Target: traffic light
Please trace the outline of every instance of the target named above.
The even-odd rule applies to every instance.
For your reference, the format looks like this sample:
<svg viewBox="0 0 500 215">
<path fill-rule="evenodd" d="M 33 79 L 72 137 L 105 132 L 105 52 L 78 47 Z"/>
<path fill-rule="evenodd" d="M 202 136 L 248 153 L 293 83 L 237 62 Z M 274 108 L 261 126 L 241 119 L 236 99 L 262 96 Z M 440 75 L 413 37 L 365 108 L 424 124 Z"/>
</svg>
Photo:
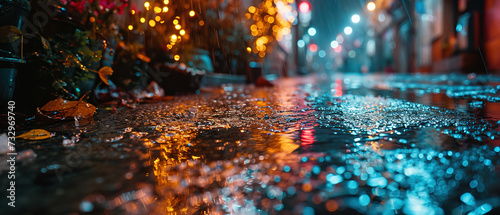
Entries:
<svg viewBox="0 0 500 215">
<path fill-rule="evenodd" d="M 306 0 L 303 0 L 298 3 L 299 19 L 300 24 L 305 27 L 309 26 L 309 25 L 311 18 L 311 4 L 310 2 Z"/>
<path fill-rule="evenodd" d="M 299 5 L 299 11 L 302 13 L 306 13 L 310 12 L 311 8 L 311 6 L 309 2 L 307 1 L 302 1 Z"/>
</svg>

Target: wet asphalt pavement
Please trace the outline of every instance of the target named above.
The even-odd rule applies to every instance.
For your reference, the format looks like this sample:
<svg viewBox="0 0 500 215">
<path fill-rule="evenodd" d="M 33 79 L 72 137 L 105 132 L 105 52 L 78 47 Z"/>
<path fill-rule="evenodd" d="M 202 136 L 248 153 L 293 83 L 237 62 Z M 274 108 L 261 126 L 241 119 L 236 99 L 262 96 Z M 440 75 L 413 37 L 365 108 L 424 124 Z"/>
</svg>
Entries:
<svg viewBox="0 0 500 215">
<path fill-rule="evenodd" d="M 468 75 L 415 76 L 405 75 L 322 75 L 279 80 L 274 87 L 268 88 L 230 84 L 215 88 L 203 88 L 199 94 L 175 97 L 172 101 L 139 105 L 134 109 L 121 109 L 116 113 L 100 108 L 93 120 L 58 124 L 40 127 L 19 128 L 19 132 L 35 128 L 42 128 L 56 134 L 51 139 L 38 141 L 17 140 L 17 150 L 20 155 L 16 175 L 16 207 L 14 211 L 3 203 L 0 208 L 8 214 L 308 214 L 496 214 L 500 213 L 500 84 L 500 77 Z M 3 176 L 0 180 L 4 185 L 8 180 Z"/>
</svg>

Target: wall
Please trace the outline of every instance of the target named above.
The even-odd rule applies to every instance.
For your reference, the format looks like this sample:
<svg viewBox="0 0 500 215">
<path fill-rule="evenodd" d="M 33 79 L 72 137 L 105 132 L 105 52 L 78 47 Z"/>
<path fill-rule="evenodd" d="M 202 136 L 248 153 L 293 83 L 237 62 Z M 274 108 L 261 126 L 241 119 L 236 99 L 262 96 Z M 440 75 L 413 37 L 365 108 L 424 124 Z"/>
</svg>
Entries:
<svg viewBox="0 0 500 215">
<path fill-rule="evenodd" d="M 485 0 L 484 15 L 485 26 L 484 29 L 484 43 L 486 54 L 487 65 L 489 70 L 493 70 L 499 72 L 500 72 L 500 52 L 497 50 L 500 50 L 500 0 Z"/>
</svg>

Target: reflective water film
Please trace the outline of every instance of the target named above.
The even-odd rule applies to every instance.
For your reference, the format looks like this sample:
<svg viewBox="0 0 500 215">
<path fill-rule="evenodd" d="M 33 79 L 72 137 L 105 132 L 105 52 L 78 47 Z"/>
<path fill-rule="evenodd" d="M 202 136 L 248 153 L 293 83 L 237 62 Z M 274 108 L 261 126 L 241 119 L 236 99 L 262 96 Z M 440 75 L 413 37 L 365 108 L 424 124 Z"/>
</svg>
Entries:
<svg viewBox="0 0 500 215">
<path fill-rule="evenodd" d="M 70 213 L 111 214 L 405 214 L 497 214 L 500 210 L 500 186 L 499 182 L 500 150 L 499 134 L 500 110 L 497 80 L 492 77 L 394 76 L 388 77 L 350 75 L 326 76 L 286 79 L 276 82 L 276 87 L 266 88 L 230 84 L 219 87 L 202 89 L 199 94 L 175 97 L 172 101 L 139 105 L 134 109 L 120 109 L 116 114 L 101 108 L 93 121 L 55 125 L 46 129 L 55 133 L 55 137 L 41 141 L 17 141 L 23 154 L 19 169 L 18 200 L 20 205 L 27 205 L 17 209 L 20 214 L 66 214 Z"/>
</svg>

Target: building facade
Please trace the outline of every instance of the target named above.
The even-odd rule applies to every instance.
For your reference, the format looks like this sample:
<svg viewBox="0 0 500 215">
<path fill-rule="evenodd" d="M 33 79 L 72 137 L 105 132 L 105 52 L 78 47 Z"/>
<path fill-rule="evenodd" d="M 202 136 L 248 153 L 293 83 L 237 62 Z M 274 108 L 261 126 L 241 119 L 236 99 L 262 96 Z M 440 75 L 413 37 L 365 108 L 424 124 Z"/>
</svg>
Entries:
<svg viewBox="0 0 500 215">
<path fill-rule="evenodd" d="M 371 23 L 376 33 L 377 48 L 381 54 L 375 56 L 374 62 L 378 62 L 373 69 L 379 71 L 391 66 L 396 72 L 449 73 L 455 72 L 464 73 L 473 73 L 500 72 L 500 52 L 494 50 L 500 49 L 500 0 L 486 0 L 482 1 L 470 0 L 376 0 L 377 9 L 373 11 Z"/>
</svg>

